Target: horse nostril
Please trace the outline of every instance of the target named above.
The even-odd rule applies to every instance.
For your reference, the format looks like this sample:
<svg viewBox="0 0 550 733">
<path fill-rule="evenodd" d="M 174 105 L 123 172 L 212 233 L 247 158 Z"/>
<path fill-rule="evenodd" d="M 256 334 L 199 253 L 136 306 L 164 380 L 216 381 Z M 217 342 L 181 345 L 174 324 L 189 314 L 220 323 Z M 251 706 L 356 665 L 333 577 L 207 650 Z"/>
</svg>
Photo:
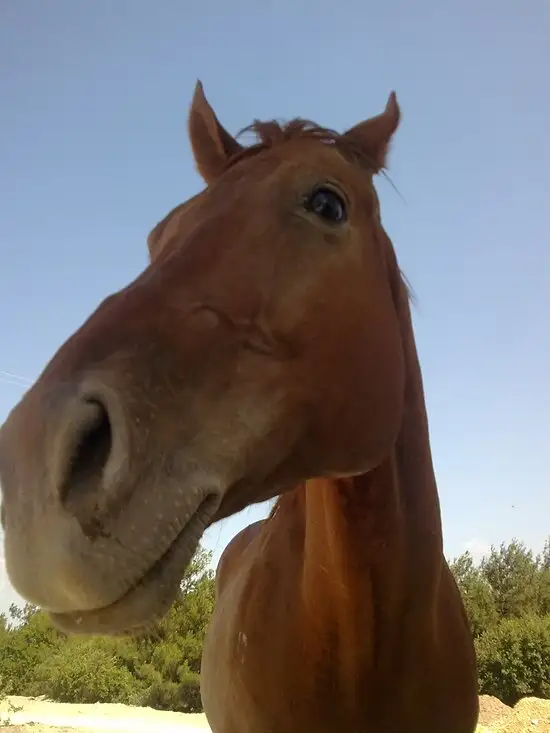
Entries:
<svg viewBox="0 0 550 733">
<path fill-rule="evenodd" d="M 78 483 L 79 479 L 93 475 L 97 476 L 102 472 L 110 453 L 112 445 L 112 434 L 109 416 L 104 406 L 96 400 L 91 400 L 86 403 L 93 407 L 95 413 L 91 413 L 79 436 L 74 453 L 71 459 L 71 478 Z"/>
<path fill-rule="evenodd" d="M 97 495 L 101 487 L 105 467 L 109 459 L 112 449 L 112 427 L 108 412 L 102 403 L 95 399 L 84 400 L 82 413 L 79 422 L 73 425 L 74 432 L 71 438 L 71 445 L 66 459 L 67 463 L 66 475 L 61 488 L 61 496 L 66 508 L 78 515 L 83 508 L 91 512 L 96 505 Z"/>
</svg>

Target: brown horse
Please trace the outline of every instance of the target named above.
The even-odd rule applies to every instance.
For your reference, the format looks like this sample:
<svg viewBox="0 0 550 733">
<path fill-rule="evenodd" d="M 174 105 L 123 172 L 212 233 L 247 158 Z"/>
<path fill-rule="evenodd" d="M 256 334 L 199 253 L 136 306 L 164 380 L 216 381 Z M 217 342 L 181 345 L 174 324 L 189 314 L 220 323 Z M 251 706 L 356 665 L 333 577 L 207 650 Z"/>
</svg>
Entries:
<svg viewBox="0 0 550 733">
<path fill-rule="evenodd" d="M 60 629 L 85 633 L 115 633 L 136 630 L 168 610 L 183 572 L 207 526 L 252 504 L 280 495 L 270 517 L 241 531 L 224 552 L 217 574 L 217 600 L 203 654 L 202 693 L 208 720 L 216 733 L 473 733 L 478 711 L 476 666 L 471 636 L 461 599 L 443 555 L 439 503 L 431 456 L 423 388 L 411 321 L 408 295 L 392 245 L 382 227 L 373 176 L 384 167 L 389 144 L 399 122 L 399 107 L 393 93 L 383 113 L 339 134 L 304 121 L 255 123 L 256 143 L 245 148 L 222 127 L 198 83 L 188 124 L 194 156 L 207 188 L 171 212 L 149 235 L 150 264 L 133 283 L 106 299 L 59 351 L 10 415 L 0 433 L 0 461 L 7 570 L 16 589 L 30 601 L 47 609 Z"/>
</svg>

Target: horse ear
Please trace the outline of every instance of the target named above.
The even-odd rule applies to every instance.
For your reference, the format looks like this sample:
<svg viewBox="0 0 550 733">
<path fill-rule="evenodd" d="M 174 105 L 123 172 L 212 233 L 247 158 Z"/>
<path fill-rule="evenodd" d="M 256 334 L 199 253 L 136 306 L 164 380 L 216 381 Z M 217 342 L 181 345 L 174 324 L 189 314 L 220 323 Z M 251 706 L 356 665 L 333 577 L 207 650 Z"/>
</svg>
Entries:
<svg viewBox="0 0 550 733">
<path fill-rule="evenodd" d="M 220 123 L 204 94 L 202 83 L 197 80 L 188 120 L 188 127 L 191 146 L 197 169 L 207 184 L 221 174 L 229 158 L 242 150 L 242 146 L 227 131 Z"/>
<path fill-rule="evenodd" d="M 344 136 L 351 140 L 363 150 L 371 159 L 377 172 L 386 166 L 387 155 L 392 137 L 398 127 L 401 115 L 395 92 L 391 92 L 384 111 L 379 115 L 371 118 L 358 124 L 346 132 Z"/>
</svg>

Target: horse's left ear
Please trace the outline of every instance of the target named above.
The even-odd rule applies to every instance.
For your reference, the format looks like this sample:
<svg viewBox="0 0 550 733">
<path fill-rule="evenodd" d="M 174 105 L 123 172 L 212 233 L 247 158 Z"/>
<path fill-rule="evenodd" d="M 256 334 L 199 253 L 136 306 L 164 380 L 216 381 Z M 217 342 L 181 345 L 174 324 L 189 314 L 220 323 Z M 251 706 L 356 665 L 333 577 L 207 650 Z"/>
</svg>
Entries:
<svg viewBox="0 0 550 733">
<path fill-rule="evenodd" d="M 386 166 L 386 161 L 391 139 L 399 124 L 401 115 L 395 92 L 391 92 L 384 111 L 379 115 L 371 118 L 356 125 L 345 133 L 344 137 L 350 139 L 364 151 L 372 161 L 377 172 Z"/>
<path fill-rule="evenodd" d="M 229 158 L 242 150 L 242 146 L 236 140 L 219 122 L 214 111 L 206 99 L 201 81 L 197 81 L 188 120 L 189 135 L 192 149 L 198 171 L 205 181 L 208 184 L 221 174 Z"/>
</svg>

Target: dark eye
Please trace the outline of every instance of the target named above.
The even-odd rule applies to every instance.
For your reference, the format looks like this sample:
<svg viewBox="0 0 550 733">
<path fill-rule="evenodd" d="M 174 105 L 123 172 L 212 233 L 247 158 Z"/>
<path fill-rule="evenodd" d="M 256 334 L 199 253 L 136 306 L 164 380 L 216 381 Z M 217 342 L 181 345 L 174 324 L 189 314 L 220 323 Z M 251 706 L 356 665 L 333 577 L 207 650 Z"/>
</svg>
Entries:
<svg viewBox="0 0 550 733">
<path fill-rule="evenodd" d="M 306 208 L 317 215 L 328 221 L 335 223 L 341 223 L 345 221 L 347 217 L 346 204 L 341 196 L 331 189 L 327 188 L 317 188 L 312 193 L 306 203 Z"/>
</svg>

